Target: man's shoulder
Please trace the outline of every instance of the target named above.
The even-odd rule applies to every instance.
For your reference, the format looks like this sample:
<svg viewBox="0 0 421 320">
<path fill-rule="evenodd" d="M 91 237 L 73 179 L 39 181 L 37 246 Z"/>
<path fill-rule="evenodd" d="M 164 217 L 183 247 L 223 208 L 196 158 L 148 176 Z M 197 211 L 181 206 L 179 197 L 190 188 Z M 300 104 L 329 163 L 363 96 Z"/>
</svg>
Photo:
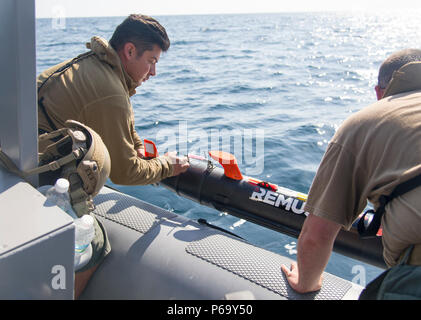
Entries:
<svg viewBox="0 0 421 320">
<path fill-rule="evenodd" d="M 80 67 L 77 71 L 81 80 L 81 81 L 90 83 L 102 96 L 104 94 L 109 95 L 118 95 L 118 94 L 126 96 L 128 93 L 121 79 L 113 67 L 101 60 L 94 56 L 92 58 L 85 61 L 81 62 Z"/>
<path fill-rule="evenodd" d="M 400 115 L 402 109 L 406 107 L 405 101 L 401 101 L 398 99 L 393 100 L 386 98 L 377 101 L 367 106 L 362 108 L 356 112 L 350 115 L 344 122 L 344 124 L 355 126 L 371 125 L 378 122 L 392 120 Z M 421 106 L 421 98 L 419 101 Z"/>
<path fill-rule="evenodd" d="M 410 130 L 421 130 L 421 93 L 419 97 L 411 96 L 409 92 L 406 96 L 382 99 L 356 112 L 350 116 L 343 122 L 338 130 L 335 134 L 334 141 L 339 141 L 342 145 L 349 144 L 355 144 L 357 149 L 364 143 L 370 142 L 369 145 L 378 144 L 382 146 L 390 135 L 401 136 L 403 132 Z"/>
<path fill-rule="evenodd" d="M 372 120 L 386 123 L 389 122 L 400 121 L 408 116 L 412 118 L 419 118 L 421 121 L 421 91 L 412 91 L 384 98 L 364 108 L 352 115 L 352 119 L 359 121 L 368 121 Z"/>
<path fill-rule="evenodd" d="M 62 68 L 73 60 L 74 59 L 67 59 L 55 65 L 51 66 L 46 69 L 41 73 L 37 76 L 37 83 L 39 84 L 43 82 L 49 77 L 60 69 Z"/>
</svg>

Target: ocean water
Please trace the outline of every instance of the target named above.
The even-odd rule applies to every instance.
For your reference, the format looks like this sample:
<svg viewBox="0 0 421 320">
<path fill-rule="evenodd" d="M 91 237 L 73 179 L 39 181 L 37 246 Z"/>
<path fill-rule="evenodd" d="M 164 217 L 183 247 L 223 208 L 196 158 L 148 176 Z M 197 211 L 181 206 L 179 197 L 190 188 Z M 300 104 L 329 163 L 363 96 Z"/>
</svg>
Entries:
<svg viewBox="0 0 421 320">
<path fill-rule="evenodd" d="M 203 155 L 210 149 L 221 149 L 235 154 L 243 173 L 301 192 L 307 193 L 328 143 L 343 119 L 376 100 L 374 89 L 379 65 L 390 53 L 408 47 L 421 48 L 419 16 L 416 12 L 403 15 L 379 15 L 362 13 L 283 13 L 278 14 L 168 16 L 156 16 L 165 27 L 171 40 L 170 50 L 163 54 L 157 66 L 157 75 L 141 86 L 132 100 L 135 115 L 136 129 L 141 137 L 154 140 L 160 152 L 175 150 L 182 154 L 191 153 Z M 233 232 L 255 245 L 296 259 L 296 239 L 275 232 L 180 197 L 162 187 L 152 186 L 119 186 L 108 183 L 126 193 L 192 219 L 204 218 L 213 224 Z M 110 38 L 115 28 L 125 17 L 37 19 L 37 74 L 49 67 L 86 51 L 85 43 L 94 35 Z M 333 253 L 326 270 L 331 273 L 363 285 L 378 275 L 382 269 Z"/>
</svg>

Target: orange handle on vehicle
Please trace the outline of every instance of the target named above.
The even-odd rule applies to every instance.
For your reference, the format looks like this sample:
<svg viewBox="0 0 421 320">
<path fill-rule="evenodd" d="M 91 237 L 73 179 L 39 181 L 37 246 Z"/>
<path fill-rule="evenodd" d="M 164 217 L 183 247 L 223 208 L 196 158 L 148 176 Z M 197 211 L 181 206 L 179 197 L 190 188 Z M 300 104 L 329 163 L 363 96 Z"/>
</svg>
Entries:
<svg viewBox="0 0 421 320">
<path fill-rule="evenodd" d="M 145 139 L 144 140 L 144 154 L 146 158 L 155 158 L 159 156 L 156 146 L 153 141 Z"/>
<path fill-rule="evenodd" d="M 236 180 L 241 180 L 244 178 L 243 177 L 238 166 L 235 156 L 227 152 L 221 151 L 209 151 L 209 154 L 212 158 L 220 163 L 224 169 L 224 174 L 229 178 Z"/>
</svg>

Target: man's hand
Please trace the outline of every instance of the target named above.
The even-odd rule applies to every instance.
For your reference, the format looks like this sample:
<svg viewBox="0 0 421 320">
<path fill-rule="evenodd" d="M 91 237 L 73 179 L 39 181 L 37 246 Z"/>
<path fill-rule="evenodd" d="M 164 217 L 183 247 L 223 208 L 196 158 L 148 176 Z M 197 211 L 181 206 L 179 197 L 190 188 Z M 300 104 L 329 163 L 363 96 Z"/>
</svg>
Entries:
<svg viewBox="0 0 421 320">
<path fill-rule="evenodd" d="M 175 151 L 173 151 L 166 154 L 164 154 L 170 158 L 170 162 L 173 166 L 174 169 L 173 174 L 172 176 L 176 176 L 186 171 L 190 166 L 190 165 L 187 158 L 185 157 L 177 157 L 177 152 Z"/>
<path fill-rule="evenodd" d="M 137 152 L 137 156 L 142 159 L 145 159 L 144 151 L 144 147 L 142 147 L 136 150 Z"/>
<path fill-rule="evenodd" d="M 284 265 L 281 266 L 281 269 L 284 273 L 290 285 L 293 289 L 299 293 L 306 293 L 320 290 L 322 285 L 322 277 L 320 277 L 319 281 L 313 287 L 307 288 L 303 288 L 300 286 L 299 279 L 299 272 L 298 267 L 296 262 L 292 262 L 291 265 L 290 269 L 288 268 Z"/>
<path fill-rule="evenodd" d="M 319 217 L 310 213 L 305 220 L 298 239 L 297 252 L 297 263 L 292 263 L 290 270 L 285 266 L 281 266 L 282 271 L 284 272 L 291 287 L 299 293 L 305 293 L 320 290 L 322 283 L 322 278 L 323 272 L 328 262 L 336 237 L 342 226 L 337 223 L 324 218 Z"/>
</svg>

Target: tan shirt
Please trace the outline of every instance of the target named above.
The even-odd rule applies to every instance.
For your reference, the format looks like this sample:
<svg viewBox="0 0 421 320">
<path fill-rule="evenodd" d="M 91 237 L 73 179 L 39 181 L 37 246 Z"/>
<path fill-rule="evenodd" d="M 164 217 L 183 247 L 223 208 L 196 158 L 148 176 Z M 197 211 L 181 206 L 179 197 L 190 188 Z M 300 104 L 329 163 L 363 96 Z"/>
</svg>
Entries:
<svg viewBox="0 0 421 320">
<path fill-rule="evenodd" d="M 330 142 L 310 189 L 305 210 L 316 215 L 333 221 L 349 229 L 354 221 L 366 206 L 368 200 L 377 208 L 379 195 L 389 195 L 397 185 L 421 173 L 421 91 L 412 91 L 388 97 L 354 114 L 343 123 Z M 421 243 L 421 188 L 417 188 L 391 201 L 386 207 L 386 212 L 382 220 L 384 255 L 385 262 L 390 266 L 394 265 L 403 251 L 411 244 Z"/>
<path fill-rule="evenodd" d="M 88 46 L 95 54 L 81 60 L 73 65 L 65 71 L 50 78 L 39 92 L 39 99 L 43 98 L 43 103 L 49 116 L 57 128 L 61 128 L 66 120 L 72 119 L 85 124 L 97 132 L 103 140 L 110 154 L 111 160 L 111 169 L 110 178 L 115 184 L 130 185 L 143 185 L 157 182 L 172 175 L 173 168 L 168 157 L 162 157 L 151 160 L 144 160 L 138 157 L 136 149 L 141 148 L 143 144 L 135 129 L 133 111 L 129 96 L 135 94 L 135 83 L 125 71 L 117 54 L 107 41 L 99 37 L 93 37 Z M 38 88 L 49 75 L 68 62 L 66 61 L 47 70 L 37 77 Z M 38 112 L 39 128 L 48 131 L 52 131 L 45 116 L 39 108 Z"/>
</svg>

